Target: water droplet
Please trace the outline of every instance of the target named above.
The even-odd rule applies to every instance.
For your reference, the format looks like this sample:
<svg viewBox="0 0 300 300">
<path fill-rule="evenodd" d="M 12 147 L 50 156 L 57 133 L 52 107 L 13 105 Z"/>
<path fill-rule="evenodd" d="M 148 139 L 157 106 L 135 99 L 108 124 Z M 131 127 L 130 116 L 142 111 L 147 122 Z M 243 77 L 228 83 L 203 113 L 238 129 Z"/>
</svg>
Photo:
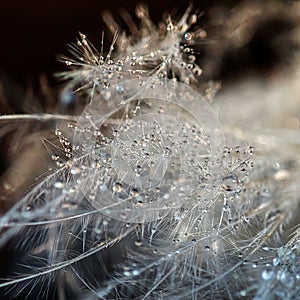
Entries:
<svg viewBox="0 0 300 300">
<path fill-rule="evenodd" d="M 72 175 L 77 175 L 81 173 L 81 169 L 78 167 L 72 167 L 71 171 L 70 171 Z"/>
<path fill-rule="evenodd" d="M 271 279 L 272 279 L 273 275 L 274 277 L 274 272 L 271 270 L 263 270 L 262 274 L 261 275 L 262 279 L 267 281 Z"/>
<path fill-rule="evenodd" d="M 155 187 L 154 192 L 156 193 L 160 193 L 160 188 L 159 187 Z"/>
<path fill-rule="evenodd" d="M 54 187 L 58 189 L 63 189 L 65 186 L 66 185 L 62 182 L 58 181 L 54 183 Z"/>
<path fill-rule="evenodd" d="M 251 156 L 254 152 L 255 148 L 253 146 L 249 146 L 249 147 L 248 151 L 250 155 L 251 153 Z"/>
<path fill-rule="evenodd" d="M 238 177 L 234 174 L 231 175 L 223 178 L 222 183 L 222 187 L 227 191 L 233 191 L 237 189 L 238 185 Z"/>
<path fill-rule="evenodd" d="M 142 167 L 139 165 L 137 165 L 135 169 L 136 176 L 140 176 L 142 171 Z"/>
<path fill-rule="evenodd" d="M 277 257 L 273 259 L 273 264 L 274 266 L 278 266 L 280 263 L 280 259 L 281 258 Z"/>
<path fill-rule="evenodd" d="M 123 272 L 124 276 L 130 276 L 131 274 L 131 272 L 127 271 L 125 271 Z"/>
<path fill-rule="evenodd" d="M 109 91 L 105 91 L 103 94 L 104 99 L 107 101 L 109 101 L 111 98 L 111 92 Z"/>
<path fill-rule="evenodd" d="M 123 188 L 122 184 L 118 182 L 115 182 L 113 185 L 113 192 L 119 193 L 122 192 Z"/>
<path fill-rule="evenodd" d="M 52 155 L 51 156 L 52 160 L 57 161 L 59 159 L 59 155 L 55 154 L 54 154 Z"/>
<path fill-rule="evenodd" d="M 240 171 L 245 172 L 247 169 L 247 163 L 246 162 L 242 162 L 239 167 Z"/>
<path fill-rule="evenodd" d="M 91 200 L 95 200 L 96 196 L 94 193 L 91 194 L 87 197 Z"/>
<path fill-rule="evenodd" d="M 200 76 L 202 73 L 203 72 L 202 69 L 201 69 L 197 66 L 193 69 L 193 73 L 197 76 Z"/>
<path fill-rule="evenodd" d="M 100 189 L 102 192 L 106 192 L 107 190 L 107 186 L 106 185 L 102 185 L 101 184 Z"/>
<path fill-rule="evenodd" d="M 116 88 L 117 92 L 121 94 L 124 93 L 124 87 L 121 85 L 117 85 Z"/>
<path fill-rule="evenodd" d="M 142 241 L 140 240 L 136 240 L 135 243 L 136 246 L 139 247 L 142 245 Z"/>
<path fill-rule="evenodd" d="M 278 170 L 274 175 L 274 179 L 278 181 L 282 181 L 286 180 L 289 176 L 289 172 L 285 170 Z"/>
<path fill-rule="evenodd" d="M 72 104 L 75 100 L 75 93 L 72 93 L 74 92 L 68 90 L 64 90 L 61 94 L 60 97 L 60 101 L 62 104 L 63 105 L 67 106 Z M 68 63 L 72 64 L 71 62 Z"/>
<path fill-rule="evenodd" d="M 185 33 L 184 38 L 187 42 L 188 41 L 192 40 L 192 36 L 193 37 L 191 33 L 190 32 L 186 32 L 188 33 Z"/>
<path fill-rule="evenodd" d="M 293 276 L 286 270 L 282 270 L 278 272 L 276 277 L 282 284 L 284 286 L 290 289 L 294 287 L 294 285 L 295 281 Z"/>
<path fill-rule="evenodd" d="M 164 155 L 168 157 L 171 156 L 172 152 L 170 148 L 166 147 L 164 150 Z"/>
<path fill-rule="evenodd" d="M 169 23 L 168 23 L 167 27 L 167 31 L 173 31 L 174 30 L 174 26 L 171 22 Z"/>
<path fill-rule="evenodd" d="M 138 190 L 133 188 L 132 190 L 131 188 L 130 195 L 131 197 L 135 197 L 134 198 L 139 196 L 139 191 Z"/>
<path fill-rule="evenodd" d="M 70 61 L 66 60 L 65 63 L 67 66 L 71 66 L 73 63 Z"/>
</svg>

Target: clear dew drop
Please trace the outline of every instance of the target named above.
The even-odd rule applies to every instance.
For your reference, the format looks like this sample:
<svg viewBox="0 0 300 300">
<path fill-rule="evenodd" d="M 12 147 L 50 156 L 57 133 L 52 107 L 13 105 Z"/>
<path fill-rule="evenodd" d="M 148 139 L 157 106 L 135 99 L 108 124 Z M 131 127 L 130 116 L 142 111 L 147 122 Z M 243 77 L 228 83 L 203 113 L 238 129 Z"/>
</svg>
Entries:
<svg viewBox="0 0 300 300">
<path fill-rule="evenodd" d="M 123 272 L 124 276 L 128 276 L 127 277 L 131 275 L 131 272 L 129 271 L 125 271 Z"/>
<path fill-rule="evenodd" d="M 168 157 L 172 155 L 172 152 L 170 148 L 166 147 L 164 150 L 164 154 L 167 158 Z"/>
<path fill-rule="evenodd" d="M 280 259 L 281 258 L 277 257 L 273 259 L 273 264 L 274 266 L 278 266 L 280 263 Z"/>
<path fill-rule="evenodd" d="M 137 177 L 141 175 L 142 169 L 143 168 L 139 165 L 137 165 L 135 169 L 135 172 Z"/>
<path fill-rule="evenodd" d="M 287 288 L 293 288 L 294 286 L 295 281 L 293 276 L 286 270 L 282 270 L 277 273 L 277 278 L 282 284 L 284 286 Z"/>
<path fill-rule="evenodd" d="M 76 97 L 74 93 L 72 91 L 68 90 L 64 90 L 61 94 L 59 98 L 60 98 L 60 103 L 61 101 L 62 105 L 66 106 L 70 105 L 74 102 Z M 70 65 L 72 64 L 70 61 Z"/>
<path fill-rule="evenodd" d="M 116 91 L 121 94 L 125 92 L 123 91 L 125 91 L 123 86 L 121 85 L 117 85 L 116 87 Z"/>
<path fill-rule="evenodd" d="M 102 192 L 106 192 L 107 190 L 107 186 L 106 185 L 102 185 L 101 184 L 100 189 Z"/>
<path fill-rule="evenodd" d="M 271 270 L 265 269 L 267 270 L 263 270 L 261 275 L 262 279 L 267 281 L 271 279 L 272 279 L 273 275 L 274 277 L 274 272 Z"/>
<path fill-rule="evenodd" d="M 52 154 L 51 156 L 52 160 L 57 161 L 59 159 L 59 155 L 55 154 Z"/>
<path fill-rule="evenodd" d="M 279 170 L 274 174 L 274 179 L 277 181 L 283 181 L 287 179 L 288 179 L 289 175 L 289 172 L 286 170 L 281 170 L 283 169 Z"/>
<path fill-rule="evenodd" d="M 72 167 L 71 171 L 70 171 L 72 175 L 77 175 L 81 173 L 81 169 L 78 167 Z"/>
<path fill-rule="evenodd" d="M 186 41 L 191 41 L 192 39 L 192 34 L 190 32 L 186 32 L 188 33 L 185 33 L 184 38 Z"/>
<path fill-rule="evenodd" d="M 130 195 L 130 196 L 135 198 L 139 196 L 139 191 L 138 190 L 133 188 L 132 190 L 131 188 Z"/>
<path fill-rule="evenodd" d="M 109 101 L 111 98 L 111 92 L 109 91 L 105 91 L 103 94 L 104 99 L 107 101 Z"/>
<path fill-rule="evenodd" d="M 233 191 L 237 189 L 238 187 L 238 177 L 234 174 L 231 175 L 223 178 L 222 182 L 222 186 L 224 190 L 229 191 Z"/>
<path fill-rule="evenodd" d="M 123 188 L 122 184 L 119 182 L 115 182 L 113 185 L 113 192 L 118 193 L 122 192 Z"/>
<path fill-rule="evenodd" d="M 168 23 L 167 27 L 167 31 L 173 31 L 174 29 L 174 25 L 172 23 Z"/>
<path fill-rule="evenodd" d="M 66 186 L 65 185 L 63 182 L 59 181 L 58 181 L 54 183 L 54 187 L 58 189 L 62 189 Z"/>
<path fill-rule="evenodd" d="M 197 76 L 200 76 L 202 73 L 203 72 L 202 69 L 201 69 L 197 66 L 193 69 L 193 73 Z"/>
<path fill-rule="evenodd" d="M 10 184 L 6 182 L 5 183 L 4 181 L 3 186 L 6 190 L 11 190 L 12 188 Z"/>
<path fill-rule="evenodd" d="M 136 244 L 134 245 L 138 247 L 142 246 L 142 241 L 140 240 L 136 240 L 134 244 Z"/>
</svg>

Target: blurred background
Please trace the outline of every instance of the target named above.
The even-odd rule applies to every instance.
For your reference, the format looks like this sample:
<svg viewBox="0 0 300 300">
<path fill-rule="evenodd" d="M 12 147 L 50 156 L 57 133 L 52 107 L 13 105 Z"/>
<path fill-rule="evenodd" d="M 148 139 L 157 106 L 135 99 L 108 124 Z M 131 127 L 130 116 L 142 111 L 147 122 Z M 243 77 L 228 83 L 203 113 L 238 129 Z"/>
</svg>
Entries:
<svg viewBox="0 0 300 300">
<path fill-rule="evenodd" d="M 200 23 L 207 31 L 209 48 L 202 44 L 202 65 L 209 65 L 209 75 L 214 79 L 224 79 L 228 77 L 236 77 L 236 72 L 244 74 L 249 70 L 272 71 L 275 64 L 283 61 L 286 65 L 291 58 L 290 52 L 298 46 L 290 41 L 290 34 L 297 20 L 294 7 L 291 16 L 291 9 L 296 1 L 244 1 L 222 0 L 180 1 L 168 0 L 162 1 L 154 0 L 142 1 L 148 5 L 150 14 L 155 22 L 161 20 L 163 14 L 167 12 L 176 17 L 183 13 L 191 2 L 195 10 L 203 14 Z M 90 40 L 100 47 L 100 39 L 102 31 L 107 31 L 101 16 L 108 9 L 118 21 L 120 10 L 125 8 L 130 14 L 134 15 L 135 5 L 141 1 L 133 0 L 122 1 L 114 0 L 107 1 L 95 0 L 62 0 L 47 0 L 43 1 L 31 0 L 26 1 L 14 0 L 0 2 L 0 34 L 1 38 L 0 55 L 0 70 L 3 84 L 4 76 L 24 86 L 36 81 L 40 75 L 45 74 L 52 84 L 54 72 L 64 70 L 65 66 L 58 62 L 59 55 L 68 53 L 67 44 L 74 42 L 80 31 L 86 34 Z M 236 31 L 236 37 L 227 38 Z M 110 38 L 106 38 L 106 42 L 110 43 Z M 211 61 L 215 61 L 213 66 Z"/>
</svg>

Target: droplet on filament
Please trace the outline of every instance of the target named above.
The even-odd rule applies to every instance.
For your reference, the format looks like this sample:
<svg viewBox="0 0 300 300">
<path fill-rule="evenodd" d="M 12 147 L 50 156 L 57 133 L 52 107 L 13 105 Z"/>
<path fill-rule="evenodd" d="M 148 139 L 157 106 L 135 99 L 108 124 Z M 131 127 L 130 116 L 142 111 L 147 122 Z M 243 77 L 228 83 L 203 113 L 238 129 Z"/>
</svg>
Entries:
<svg viewBox="0 0 300 300">
<path fill-rule="evenodd" d="M 200 195 L 203 199 L 213 196 L 224 173 L 216 162 L 221 155 L 224 144 L 224 139 L 221 128 L 210 107 L 202 97 L 186 85 L 156 78 L 144 78 L 144 84 L 140 84 L 141 80 L 129 80 L 107 90 L 110 95 L 109 100 L 103 94 L 94 99 L 86 109 L 80 120 L 80 128 L 86 129 L 75 132 L 75 140 L 74 144 L 82 146 L 90 157 L 91 162 L 97 160 L 100 168 L 90 168 L 90 174 L 81 184 L 81 190 L 87 193 L 91 190 L 95 191 L 96 198 L 91 200 L 93 205 L 100 209 L 104 213 L 109 212 L 109 216 L 123 221 L 140 223 L 155 219 L 169 210 L 182 206 L 185 201 L 196 202 Z M 94 136 L 89 133 L 100 130 L 100 135 Z M 96 142 L 99 146 L 95 149 Z"/>
</svg>

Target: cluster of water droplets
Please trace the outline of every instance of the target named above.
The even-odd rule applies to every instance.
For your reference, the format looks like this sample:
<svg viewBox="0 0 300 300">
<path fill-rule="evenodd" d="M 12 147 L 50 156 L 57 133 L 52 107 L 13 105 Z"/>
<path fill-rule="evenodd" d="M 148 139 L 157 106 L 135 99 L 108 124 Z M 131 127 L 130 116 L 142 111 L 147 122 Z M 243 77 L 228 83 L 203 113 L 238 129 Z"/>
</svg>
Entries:
<svg viewBox="0 0 300 300">
<path fill-rule="evenodd" d="M 105 90 L 123 80 L 132 79 L 142 76 L 155 76 L 161 78 L 173 78 L 181 82 L 188 84 L 193 82 L 197 82 L 202 73 L 201 69 L 197 63 L 197 56 L 193 46 L 206 38 L 206 32 L 197 23 L 198 18 L 196 14 L 191 14 L 191 7 L 189 7 L 185 14 L 176 22 L 169 18 L 157 25 L 151 21 L 147 7 L 143 5 L 138 5 L 136 12 L 137 16 L 141 23 L 139 32 L 135 27 L 135 32 L 130 35 L 122 34 L 119 38 L 116 33 L 124 31 L 118 26 L 108 12 L 104 18 L 114 37 L 107 56 L 103 54 L 103 48 L 100 53 L 87 39 L 86 35 L 81 33 L 76 45 L 71 46 L 70 50 L 72 57 L 63 57 L 62 61 L 71 69 L 61 74 L 62 77 L 68 81 L 65 89 L 63 95 L 68 101 L 70 94 L 75 89 L 84 91 L 92 95 L 100 93 L 104 93 L 107 100 L 111 98 L 110 92 Z M 128 23 L 129 30 L 133 30 Z M 110 25 L 114 23 L 117 27 Z"/>
<path fill-rule="evenodd" d="M 90 174 L 83 184 L 86 188 L 87 193 L 93 192 L 96 196 L 93 204 L 112 217 L 125 219 L 132 222 L 141 223 L 158 218 L 161 212 L 168 213 L 171 208 L 177 208 L 185 202 L 190 201 L 197 195 L 205 198 L 208 193 L 215 194 L 221 178 L 218 169 L 221 165 L 221 154 L 219 149 L 224 143 L 222 130 L 209 106 L 201 96 L 186 86 L 175 81 L 162 80 L 154 77 L 125 81 L 105 91 L 111 94 L 111 100 L 106 100 L 105 96 L 100 95 L 94 99 L 84 112 L 79 123 L 79 129 L 75 131 L 74 144 L 81 145 L 91 162 L 97 161 L 99 168 L 89 168 Z M 77 163 L 82 164 L 80 158 Z"/>
<path fill-rule="evenodd" d="M 299 235 L 284 247 L 281 236 L 282 229 L 291 211 L 297 207 L 297 200 L 284 202 L 286 195 L 296 194 L 297 186 L 294 180 L 299 173 L 299 161 L 286 159 L 258 143 L 257 154 L 252 145 L 233 137 L 235 132 L 226 133 L 226 147 L 223 130 L 209 104 L 200 94 L 183 83 L 190 83 L 201 73 L 190 45 L 206 35 L 199 28 L 195 31 L 190 30 L 198 19 L 188 10 L 176 25 L 169 19 L 159 31 L 150 21 L 146 9 L 141 6 L 138 11 L 144 29 L 138 41 L 124 35 L 119 42 L 120 52 L 112 59 L 115 40 L 106 57 L 96 51 L 83 34 L 74 51 L 78 59 L 64 61 L 73 69 L 65 74 L 65 78 L 71 80 L 67 90 L 79 87 L 92 97 L 76 124 L 68 124 L 72 137 L 67 136 L 63 130 L 54 130 L 60 144 L 52 154 L 54 166 L 49 174 L 0 219 L 1 229 L 5 233 L 0 239 L 1 247 L 10 240 L 25 253 L 18 261 L 19 265 L 30 265 L 33 256 L 39 263 L 33 265 L 30 274 L 16 266 L 14 272 L 0 282 L 0 288 L 7 288 L 15 296 L 28 294 L 38 288 L 38 297 L 47 297 L 47 287 L 42 285 L 56 280 L 54 274 L 64 283 L 57 286 L 61 299 L 68 297 L 83 299 L 214 299 L 254 297 L 258 299 L 271 299 L 275 297 L 291 299 L 299 294 Z"/>
</svg>

